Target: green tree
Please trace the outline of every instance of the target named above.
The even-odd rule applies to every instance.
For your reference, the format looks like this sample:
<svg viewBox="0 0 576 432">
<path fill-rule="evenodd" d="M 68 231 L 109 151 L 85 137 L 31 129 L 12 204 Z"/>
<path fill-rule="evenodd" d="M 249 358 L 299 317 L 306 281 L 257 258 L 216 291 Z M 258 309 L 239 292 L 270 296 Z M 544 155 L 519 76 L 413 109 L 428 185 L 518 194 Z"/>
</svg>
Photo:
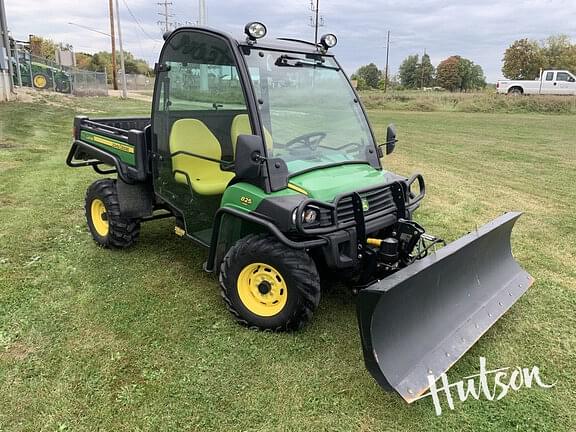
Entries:
<svg viewBox="0 0 576 432">
<path fill-rule="evenodd" d="M 52 61 L 56 61 L 56 50 L 62 46 L 61 44 L 56 44 L 53 40 L 41 37 L 41 36 L 30 35 L 29 40 L 30 47 L 30 51 L 31 55 L 44 59 Z"/>
<path fill-rule="evenodd" d="M 539 46 L 537 42 L 526 39 L 521 39 L 513 42 L 506 50 L 504 54 L 502 72 L 505 77 L 509 79 L 535 79 L 539 77 L 540 69 L 545 67 L 546 61 L 545 51 Z"/>
<path fill-rule="evenodd" d="M 431 62 L 429 55 L 425 53 L 422 57 L 419 67 L 420 79 L 420 87 L 432 87 L 434 83 L 434 79 L 435 69 Z"/>
<path fill-rule="evenodd" d="M 543 55 L 545 60 L 544 64 L 544 68 L 553 69 L 566 69 L 576 73 L 576 45 L 571 44 L 571 39 L 566 35 L 559 35 L 551 36 L 545 40 L 542 47 Z"/>
<path fill-rule="evenodd" d="M 373 89 L 377 88 L 382 75 L 381 71 L 378 68 L 373 62 L 369 64 L 361 67 L 356 71 L 355 75 L 363 80 L 367 87 Z"/>
<path fill-rule="evenodd" d="M 401 84 L 404 88 L 413 89 L 420 87 L 420 75 L 419 56 L 416 54 L 409 56 L 404 60 L 400 66 L 399 71 L 399 76 Z"/>
<path fill-rule="evenodd" d="M 459 73 L 461 80 L 460 87 L 460 91 L 476 90 L 477 89 L 484 88 L 486 85 L 484 74 L 482 69 L 480 65 L 476 65 L 470 60 L 465 58 L 459 57 Z"/>
<path fill-rule="evenodd" d="M 84 69 L 101 72 L 106 71 L 110 83 L 112 79 L 112 54 L 106 51 L 101 51 L 92 55 L 83 53 L 78 53 L 76 56 L 78 67 Z M 145 60 L 135 58 L 130 52 L 124 51 L 125 61 L 125 65 L 126 73 L 131 74 L 138 74 L 149 75 L 153 72 Z M 116 62 L 117 68 L 119 68 L 120 62 L 119 54 L 117 54 Z"/>
<path fill-rule="evenodd" d="M 92 60 L 92 55 L 87 53 L 79 52 L 80 53 L 75 53 L 76 66 L 80 69 L 89 70 Z"/>
</svg>

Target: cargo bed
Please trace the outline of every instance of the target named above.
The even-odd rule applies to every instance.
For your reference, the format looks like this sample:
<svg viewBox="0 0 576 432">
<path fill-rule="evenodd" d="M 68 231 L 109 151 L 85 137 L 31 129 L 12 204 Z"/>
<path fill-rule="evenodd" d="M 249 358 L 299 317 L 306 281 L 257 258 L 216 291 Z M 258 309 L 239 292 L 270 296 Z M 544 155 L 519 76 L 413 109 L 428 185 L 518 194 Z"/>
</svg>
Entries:
<svg viewBox="0 0 576 432">
<path fill-rule="evenodd" d="M 72 167 L 92 166 L 98 173 L 103 174 L 117 173 L 120 178 L 127 183 L 131 183 L 135 181 L 144 181 L 150 172 L 148 153 L 150 149 L 150 118 L 130 118 L 90 119 L 84 116 L 76 116 L 74 123 L 74 141 L 67 159 L 67 164 Z"/>
</svg>

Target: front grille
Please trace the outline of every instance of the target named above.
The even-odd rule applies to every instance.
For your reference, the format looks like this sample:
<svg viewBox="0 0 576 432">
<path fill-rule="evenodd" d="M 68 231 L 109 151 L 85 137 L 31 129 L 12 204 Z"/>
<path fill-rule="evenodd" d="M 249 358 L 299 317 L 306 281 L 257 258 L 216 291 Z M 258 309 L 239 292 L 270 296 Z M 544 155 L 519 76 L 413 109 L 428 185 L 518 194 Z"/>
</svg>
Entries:
<svg viewBox="0 0 576 432">
<path fill-rule="evenodd" d="M 378 213 L 389 213 L 395 211 L 396 207 L 390 187 L 385 187 L 359 193 L 360 196 L 363 202 L 367 201 L 368 205 L 368 210 L 364 210 L 364 215 L 367 216 Z M 352 196 L 350 195 L 339 199 L 336 205 L 337 218 L 339 223 L 348 222 L 354 220 L 354 214 L 352 200 Z"/>
</svg>

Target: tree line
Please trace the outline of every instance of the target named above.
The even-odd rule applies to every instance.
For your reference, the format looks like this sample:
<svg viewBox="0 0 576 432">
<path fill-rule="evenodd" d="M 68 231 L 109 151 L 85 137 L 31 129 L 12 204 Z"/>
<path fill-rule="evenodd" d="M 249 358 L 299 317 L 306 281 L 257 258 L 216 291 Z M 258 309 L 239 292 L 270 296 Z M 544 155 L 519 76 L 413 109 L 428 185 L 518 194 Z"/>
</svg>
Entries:
<svg viewBox="0 0 576 432">
<path fill-rule="evenodd" d="M 576 72 L 576 44 L 572 44 L 569 36 L 565 35 L 554 35 L 541 42 L 525 38 L 514 41 L 506 50 L 504 54 L 502 72 L 505 77 L 509 79 L 525 79 L 529 80 L 539 78 L 541 69 L 561 69 Z"/>
<path fill-rule="evenodd" d="M 421 58 L 418 54 L 408 56 L 401 64 L 397 76 L 388 77 L 388 85 L 405 89 L 418 89 L 434 87 L 441 87 L 450 91 L 466 91 L 480 89 L 486 87 L 486 81 L 483 70 L 480 65 L 476 65 L 473 61 L 457 55 L 451 56 L 440 62 L 436 68 L 432 63 L 429 55 L 425 53 Z M 358 90 L 384 88 L 384 75 L 373 62 L 359 68 L 351 77 L 357 81 Z"/>
<path fill-rule="evenodd" d="M 78 69 L 100 72 L 106 71 L 110 82 L 112 78 L 112 53 L 105 51 L 101 51 L 94 54 L 90 54 L 81 52 L 75 53 L 76 65 Z M 38 36 L 31 35 L 29 41 L 31 55 L 55 62 L 55 54 L 57 49 L 64 49 L 73 50 L 70 45 L 59 44 L 49 39 Z M 131 74 L 135 74 L 152 75 L 152 70 L 145 60 L 136 58 L 131 52 L 124 51 L 126 73 Z M 116 55 L 116 64 L 120 66 L 120 57 L 118 52 Z"/>
</svg>

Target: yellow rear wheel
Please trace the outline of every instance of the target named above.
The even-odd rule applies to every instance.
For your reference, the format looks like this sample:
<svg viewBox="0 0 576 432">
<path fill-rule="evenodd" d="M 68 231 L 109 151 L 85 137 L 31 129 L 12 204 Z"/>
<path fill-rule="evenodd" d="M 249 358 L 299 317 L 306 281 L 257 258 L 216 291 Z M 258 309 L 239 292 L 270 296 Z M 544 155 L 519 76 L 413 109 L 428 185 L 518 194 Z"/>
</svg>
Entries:
<svg viewBox="0 0 576 432">
<path fill-rule="evenodd" d="M 48 82 L 47 78 L 43 75 L 42 74 L 38 74 L 33 77 L 33 81 L 34 87 L 38 88 L 39 89 L 45 89 L 47 86 Z"/>
<path fill-rule="evenodd" d="M 106 237 L 109 232 L 109 225 L 107 215 L 106 208 L 102 200 L 98 199 L 94 199 L 91 204 L 91 216 L 92 222 L 97 233 L 99 235 L 102 237 Z"/>
<path fill-rule="evenodd" d="M 138 237 L 140 228 L 140 220 L 123 217 L 120 211 L 120 205 L 115 180 L 107 179 L 104 179 L 95 181 L 88 189 L 85 200 L 85 213 L 88 226 L 93 238 L 100 246 L 108 248 L 125 248 L 134 244 Z"/>
<path fill-rule="evenodd" d="M 237 285 L 238 293 L 241 301 L 248 310 L 258 316 L 267 317 L 280 313 L 286 304 L 288 296 L 288 290 L 285 281 L 280 272 L 270 265 L 262 263 L 253 263 L 244 267 L 238 276 Z"/>
</svg>

